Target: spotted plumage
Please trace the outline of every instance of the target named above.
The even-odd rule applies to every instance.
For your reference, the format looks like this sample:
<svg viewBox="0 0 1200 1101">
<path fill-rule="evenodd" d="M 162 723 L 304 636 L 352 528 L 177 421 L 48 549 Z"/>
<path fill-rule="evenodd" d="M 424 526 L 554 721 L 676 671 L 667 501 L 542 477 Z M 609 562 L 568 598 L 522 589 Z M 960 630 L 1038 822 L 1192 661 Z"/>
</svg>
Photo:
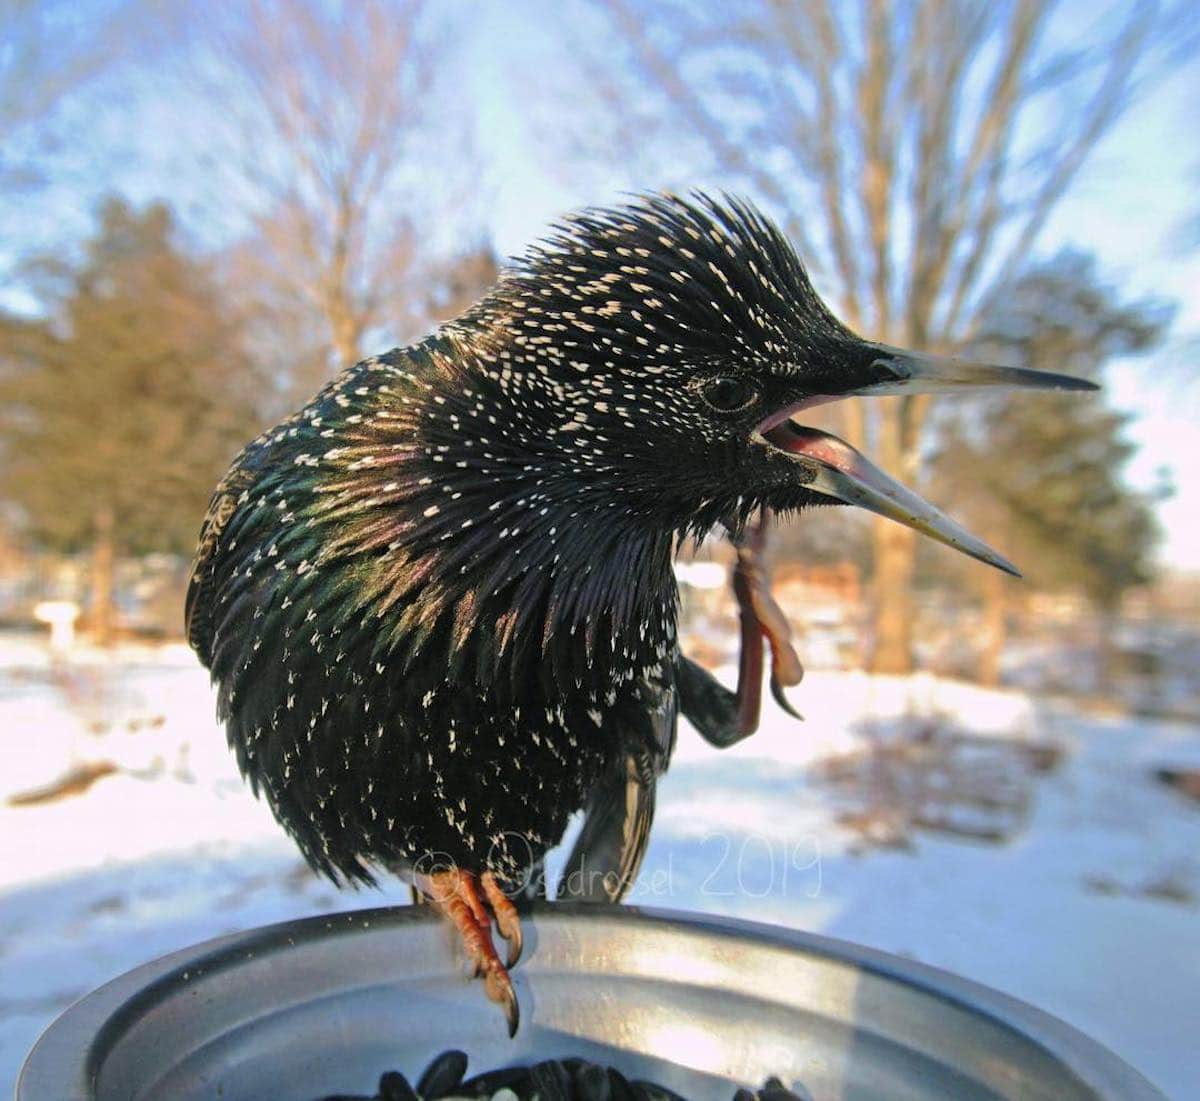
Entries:
<svg viewBox="0 0 1200 1101">
<path fill-rule="evenodd" d="M 417 345 L 371 358 L 343 372 L 297 414 L 247 447 L 217 490 L 202 536 L 188 607 L 190 639 L 220 687 L 219 710 L 243 770 L 315 866 L 325 873 L 355 879 L 436 854 L 460 863 L 484 863 L 513 877 L 554 842 L 618 752 L 617 732 L 643 728 L 674 690 L 676 591 L 669 563 L 677 537 L 722 523 L 737 529 L 759 502 L 752 485 L 713 486 L 713 467 L 738 465 L 727 426 L 708 417 L 695 386 L 713 366 L 779 370 L 782 389 L 839 325 L 823 312 L 788 244 L 747 208 L 657 198 L 624 210 L 581 215 L 529 255 L 476 308 Z"/>
<path fill-rule="evenodd" d="M 370 358 L 342 372 L 300 411 L 246 447 L 218 488 L 203 527 L 186 607 L 190 641 L 219 687 L 218 709 L 241 768 L 315 868 L 337 879 L 370 880 L 381 867 L 413 874 L 448 865 L 512 887 L 561 839 L 569 816 L 587 804 L 591 816 L 572 867 L 592 853 L 619 876 L 616 898 L 636 871 L 652 817 L 654 780 L 669 759 L 680 710 L 713 742 L 725 745 L 753 729 L 762 667 L 759 622 L 779 622 L 761 586 L 743 585 L 744 675 L 735 696 L 679 654 L 672 556 L 680 540 L 723 527 L 737 542 L 756 511 L 848 500 L 897 518 L 997 565 L 1004 562 L 833 437 L 791 423 L 792 413 L 840 395 L 987 382 L 1028 383 L 1032 373 L 937 362 L 858 339 L 817 298 L 792 247 L 761 215 L 737 201 L 658 196 L 572 218 L 510 270 L 480 303 L 418 344 Z M 478 932 L 461 907 L 455 919 L 469 944 Z M 471 881 L 459 889 L 467 909 L 480 906 Z M 780 628 L 761 628 L 778 652 Z"/>
</svg>

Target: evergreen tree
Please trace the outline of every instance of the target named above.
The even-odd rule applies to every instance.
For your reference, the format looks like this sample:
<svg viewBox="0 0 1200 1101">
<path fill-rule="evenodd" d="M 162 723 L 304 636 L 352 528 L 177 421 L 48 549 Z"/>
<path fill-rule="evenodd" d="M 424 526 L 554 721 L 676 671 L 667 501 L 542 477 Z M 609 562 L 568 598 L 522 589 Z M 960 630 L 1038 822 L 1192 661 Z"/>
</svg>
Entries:
<svg viewBox="0 0 1200 1101">
<path fill-rule="evenodd" d="M 204 265 L 186 255 L 175 242 L 171 216 L 165 206 L 153 205 L 140 213 L 115 197 L 103 204 L 97 233 L 77 267 L 42 261 L 42 272 L 56 277 L 41 322 L 6 321 L 0 328 L 0 437 L 3 447 L 0 494 L 19 507 L 35 539 L 58 550 L 92 549 L 93 561 L 91 622 L 99 639 L 111 634 L 113 569 L 117 554 L 156 551 L 190 554 L 210 490 L 236 452 L 256 431 L 257 380 L 239 333 Z"/>
<path fill-rule="evenodd" d="M 949 510 L 1019 563 L 1031 585 L 1044 589 L 1078 591 L 1104 612 L 1113 612 L 1128 589 L 1149 580 L 1157 532 L 1151 496 L 1126 486 L 1122 474 L 1135 448 L 1122 435 L 1128 417 L 1105 407 L 1103 395 L 1047 395 L 1034 400 L 1019 394 L 1005 394 L 978 400 L 946 422 L 935 462 L 935 476 Z M 1024 275 L 1007 295 L 991 304 L 970 353 L 975 358 L 1098 378 L 1109 359 L 1148 351 L 1163 337 L 1171 311 L 1155 303 L 1123 303 L 1099 280 L 1091 257 L 1068 252 Z M 998 575 L 983 578 L 989 639 L 982 658 L 981 679 L 995 683 L 1003 640 L 1008 580 Z"/>
</svg>

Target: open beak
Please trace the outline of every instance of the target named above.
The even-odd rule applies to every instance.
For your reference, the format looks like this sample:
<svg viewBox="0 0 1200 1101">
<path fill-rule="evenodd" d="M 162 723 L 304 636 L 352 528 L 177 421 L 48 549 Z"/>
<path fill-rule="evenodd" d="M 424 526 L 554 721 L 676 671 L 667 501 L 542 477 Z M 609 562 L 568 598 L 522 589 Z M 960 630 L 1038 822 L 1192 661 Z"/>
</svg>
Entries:
<svg viewBox="0 0 1200 1101">
<path fill-rule="evenodd" d="M 890 477 L 840 438 L 796 423 L 789 415 L 799 409 L 795 407 L 764 419 L 756 431 L 769 445 L 806 463 L 808 478 L 806 488 L 890 518 L 1016 577 L 1021 576 L 1016 567 L 928 502 Z M 1098 389 L 1093 383 L 1075 377 L 1025 369 L 987 365 L 872 344 L 867 349 L 876 354 L 870 365 L 874 379 L 842 395 L 878 395 L 952 392 L 981 387 L 1029 388 L 1085 391 Z M 833 394 L 802 403 L 800 408 L 832 400 Z"/>
<path fill-rule="evenodd" d="M 763 433 L 765 439 L 776 448 L 810 460 L 816 474 L 805 487 L 845 502 L 861 507 L 903 524 L 1014 576 L 1021 576 L 1016 567 L 918 495 L 890 477 L 844 441 L 830 434 L 800 425 L 789 419 Z"/>
<path fill-rule="evenodd" d="M 1099 388 L 1090 381 L 1073 376 L 1021 368 L 992 365 L 901 349 L 882 344 L 871 343 L 866 345 L 868 351 L 876 354 L 870 366 L 877 379 L 849 392 L 862 395 L 912 395 L 924 393 L 952 393 L 974 388 L 991 387 L 1078 391 L 1094 391 Z"/>
</svg>

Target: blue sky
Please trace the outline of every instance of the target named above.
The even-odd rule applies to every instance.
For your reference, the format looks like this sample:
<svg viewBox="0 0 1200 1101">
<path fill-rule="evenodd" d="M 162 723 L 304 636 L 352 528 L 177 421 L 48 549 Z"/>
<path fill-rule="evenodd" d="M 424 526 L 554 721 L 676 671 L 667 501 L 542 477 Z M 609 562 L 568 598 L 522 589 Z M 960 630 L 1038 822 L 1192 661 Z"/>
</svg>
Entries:
<svg viewBox="0 0 1200 1101">
<path fill-rule="evenodd" d="M 1128 433 L 1140 448 L 1129 469 L 1131 480 L 1145 486 L 1154 484 L 1158 467 L 1169 470 L 1177 492 L 1158 512 L 1166 534 L 1159 556 L 1179 568 L 1200 569 L 1200 220 L 1200 151 L 1194 107 L 1200 88 L 1200 74 L 1194 64 L 1168 81 L 1131 111 L 1097 151 L 1068 200 L 1062 203 L 1043 236 L 1042 247 L 1049 252 L 1062 242 L 1094 249 L 1109 280 L 1130 296 L 1160 295 L 1179 304 L 1171 340 L 1153 356 L 1114 364 L 1107 378 L 1112 404 L 1136 414 Z"/>
<path fill-rule="evenodd" d="M 1159 558 L 1175 568 L 1200 569 L 1200 154 L 1195 106 L 1200 94 L 1200 64 L 1192 63 L 1156 85 L 1126 113 L 1086 163 L 1069 197 L 1055 210 L 1036 247 L 1047 256 L 1068 245 L 1095 251 L 1103 276 L 1129 298 L 1162 297 L 1179 303 L 1171 339 L 1154 355 L 1112 364 L 1106 381 L 1110 402 L 1134 415 L 1127 434 L 1140 448 L 1127 470 L 1130 481 L 1146 489 L 1157 485 L 1164 470 L 1176 487 L 1175 495 L 1158 508 L 1164 532 Z M 484 149 L 491 164 L 493 233 L 501 253 L 516 253 L 562 211 L 607 197 L 604 192 L 654 184 L 627 179 L 616 164 L 609 182 L 594 177 L 586 184 L 572 182 L 538 164 L 536 135 L 521 123 L 521 100 L 529 93 L 528 74 L 555 49 L 550 32 L 536 20 L 512 14 L 515 6 L 493 1 L 478 25 L 472 58 L 478 83 L 483 86 Z M 490 48 L 495 40 L 510 43 L 502 53 Z M 524 61 L 513 67 L 512 54 Z"/>
<path fill-rule="evenodd" d="M 1165 531 L 1161 560 L 1177 567 L 1200 569 L 1200 449 L 1196 427 L 1200 414 L 1200 147 L 1196 137 L 1194 104 L 1200 94 L 1200 64 L 1194 62 L 1160 82 L 1123 117 L 1085 167 L 1068 199 L 1059 205 L 1036 248 L 1048 255 L 1069 244 L 1096 252 L 1103 275 L 1127 297 L 1160 296 L 1179 303 L 1172 339 L 1152 357 L 1113 365 L 1108 377 L 1111 402 L 1135 415 L 1128 432 L 1141 448 L 1128 473 L 1135 485 L 1153 486 L 1160 470 L 1168 471 L 1177 493 L 1159 509 Z M 562 7 L 487 0 L 443 9 L 471 17 L 455 19 L 451 95 L 471 96 L 477 119 L 478 203 L 473 215 L 485 224 L 501 254 L 513 255 L 567 209 L 611 198 L 618 191 L 656 185 L 619 158 L 597 172 L 575 173 L 561 168 L 544 112 L 563 126 L 586 126 L 589 114 L 569 42 L 554 26 Z M 138 201 L 164 196 L 178 208 L 191 235 L 212 245 L 214 222 L 195 175 L 196 154 L 206 146 L 206 121 L 197 108 L 183 109 L 160 79 L 167 58 L 159 54 L 134 74 L 116 73 L 117 106 L 97 111 L 90 93 L 74 98 L 63 112 L 85 135 L 48 187 L 7 211 L 0 235 L 23 246 L 35 241 L 62 246 L 87 234 L 95 201 L 105 190 L 121 189 Z M 21 291 L 11 285 L 0 293 L 11 304 L 22 305 Z"/>
</svg>

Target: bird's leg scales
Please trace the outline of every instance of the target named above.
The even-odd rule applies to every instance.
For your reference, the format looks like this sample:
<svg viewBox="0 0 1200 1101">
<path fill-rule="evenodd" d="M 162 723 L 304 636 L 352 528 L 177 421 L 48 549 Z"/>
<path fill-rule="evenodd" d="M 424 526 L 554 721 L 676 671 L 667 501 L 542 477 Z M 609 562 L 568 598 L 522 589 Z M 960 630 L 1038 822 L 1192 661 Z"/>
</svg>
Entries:
<svg viewBox="0 0 1200 1101">
<path fill-rule="evenodd" d="M 748 735 L 757 727 L 761 704 L 761 678 L 763 662 L 763 638 L 769 643 L 771 652 L 771 692 L 777 703 L 792 716 L 801 718 L 786 699 L 783 688 L 799 683 L 803 677 L 803 667 L 793 645 L 790 624 L 772 594 L 770 576 L 763 559 L 766 540 L 767 521 L 765 512 L 758 524 L 750 528 L 745 538 L 736 544 L 737 562 L 732 582 L 741 624 L 741 654 L 738 685 L 738 731 Z"/>
<path fill-rule="evenodd" d="M 485 896 L 492 909 L 500 934 L 508 943 L 506 968 L 512 969 L 519 960 L 522 952 L 523 940 L 519 914 L 514 904 L 493 873 L 488 870 L 480 877 Z"/>
<path fill-rule="evenodd" d="M 488 998 L 500 1005 L 505 1015 L 510 1038 L 515 1035 L 519 1022 L 519 1006 L 506 965 L 499 958 L 492 939 L 490 903 L 501 931 L 509 942 L 509 966 L 514 965 L 520 952 L 521 940 L 516 912 L 489 872 L 480 877 L 471 872 L 455 869 L 416 876 L 414 882 L 422 892 L 449 920 L 456 930 L 468 957 L 473 962 L 475 975 L 482 978 Z M 497 905 L 496 897 L 501 897 L 508 907 Z"/>
</svg>

